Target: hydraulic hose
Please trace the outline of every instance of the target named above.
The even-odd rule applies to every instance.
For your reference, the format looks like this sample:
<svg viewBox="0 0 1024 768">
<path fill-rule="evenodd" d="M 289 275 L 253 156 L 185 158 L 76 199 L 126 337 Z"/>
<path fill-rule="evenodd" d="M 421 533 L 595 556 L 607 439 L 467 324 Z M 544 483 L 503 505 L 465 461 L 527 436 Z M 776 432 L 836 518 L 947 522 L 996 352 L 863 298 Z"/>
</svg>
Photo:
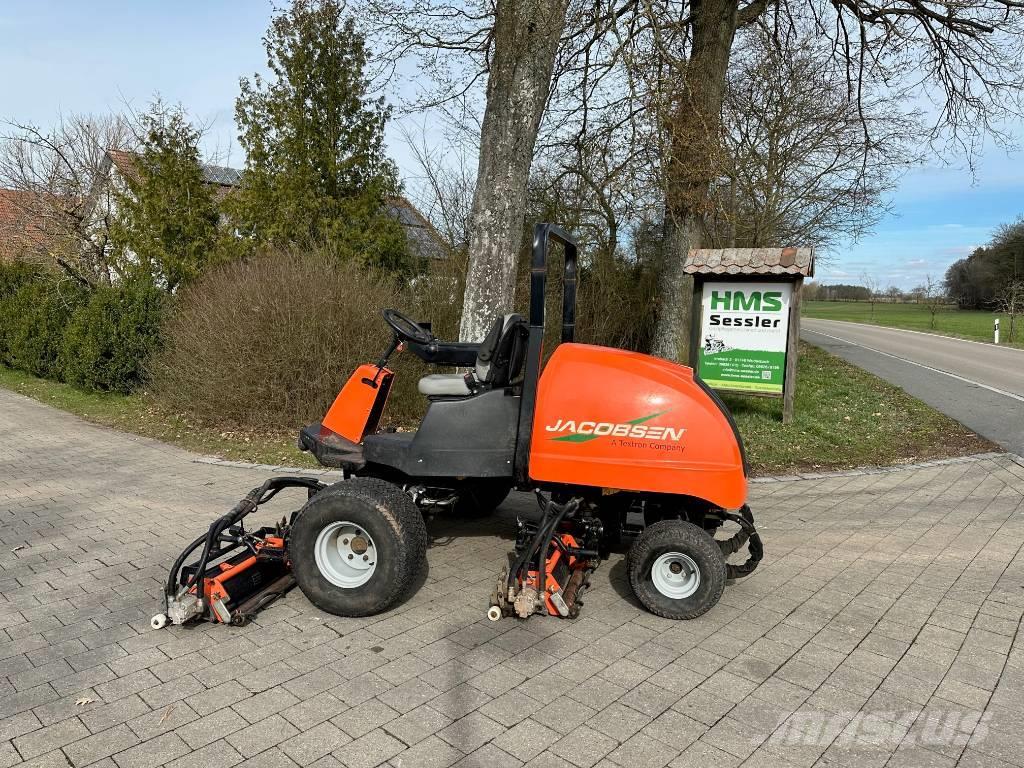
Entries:
<svg viewBox="0 0 1024 768">
<path fill-rule="evenodd" d="M 541 591 L 546 587 L 546 566 L 552 538 L 556 530 L 568 513 L 573 512 L 579 507 L 579 500 L 574 499 L 564 505 L 557 505 L 552 500 L 547 501 L 545 513 L 540 522 L 537 532 L 528 548 L 517 557 L 513 567 L 509 569 L 508 586 L 513 588 L 523 566 L 530 562 L 534 556 L 539 554 L 538 565 L 538 572 Z M 550 517 L 552 509 L 556 515 Z"/>
<path fill-rule="evenodd" d="M 538 550 L 545 530 L 549 527 L 549 516 L 555 504 L 550 499 L 544 500 L 538 491 L 538 501 L 543 503 L 543 513 L 534 537 L 531 541 L 529 547 L 525 548 L 516 558 L 508 572 L 507 587 L 514 588 L 519 574 L 523 566 Z"/>
<path fill-rule="evenodd" d="M 561 507 L 544 540 L 543 545 L 542 555 L 539 561 L 538 568 L 539 577 L 542 591 L 547 589 L 546 574 L 546 565 L 551 545 L 552 538 L 561 522 L 570 512 L 574 514 L 579 505 L 578 499 L 573 499 Z"/>
<path fill-rule="evenodd" d="M 193 541 L 178 557 L 175 561 L 169 573 L 164 595 L 165 615 L 169 610 L 169 599 L 176 591 L 176 586 L 178 575 L 186 560 L 191 554 L 196 549 L 206 541 L 207 535 L 203 534 Z"/>
<path fill-rule="evenodd" d="M 753 517 L 748 505 L 744 505 L 739 511 L 739 514 L 721 513 L 722 517 L 740 525 L 741 530 L 728 540 L 718 542 L 725 557 L 739 550 L 744 543 L 748 543 L 749 556 L 743 564 L 735 565 L 727 563 L 727 578 L 733 579 L 745 577 L 754 571 L 763 557 L 763 543 L 753 524 Z"/>
<path fill-rule="evenodd" d="M 189 579 L 183 588 L 186 592 L 199 582 L 206 569 L 212 549 L 223 532 L 239 521 L 258 507 L 258 502 L 273 481 L 269 480 L 261 486 L 252 490 L 227 514 L 217 519 L 209 528 L 205 538 L 205 545 L 196 570 Z M 202 595 L 197 596 L 202 600 Z"/>
</svg>

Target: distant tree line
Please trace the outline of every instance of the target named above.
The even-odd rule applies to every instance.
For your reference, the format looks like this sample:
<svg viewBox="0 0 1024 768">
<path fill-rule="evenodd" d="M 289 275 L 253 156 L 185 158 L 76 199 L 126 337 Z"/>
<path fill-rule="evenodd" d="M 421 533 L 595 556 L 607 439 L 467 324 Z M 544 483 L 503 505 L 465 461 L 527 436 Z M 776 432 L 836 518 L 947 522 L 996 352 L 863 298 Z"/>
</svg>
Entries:
<svg viewBox="0 0 1024 768">
<path fill-rule="evenodd" d="M 925 286 L 920 286 L 908 291 L 904 291 L 897 286 L 892 285 L 882 291 L 869 285 L 849 284 L 823 284 L 816 281 L 812 281 L 805 284 L 803 288 L 803 296 L 804 300 L 833 301 L 883 301 L 890 302 L 919 301 L 926 291 Z"/>
<path fill-rule="evenodd" d="M 889 303 L 920 303 L 932 298 L 942 303 L 951 300 L 938 282 L 927 276 L 924 282 L 908 290 L 901 289 L 893 284 L 883 290 L 869 285 L 849 284 L 825 284 L 815 281 L 808 282 L 803 287 L 803 300 L 816 301 L 871 301 Z"/>
<path fill-rule="evenodd" d="M 1005 288 L 1024 282 L 1024 217 L 1012 223 L 1000 226 L 987 244 L 976 249 L 968 256 L 953 263 L 948 269 L 945 276 L 945 285 L 949 294 L 962 308 L 977 309 L 999 309 Z"/>
<path fill-rule="evenodd" d="M 871 297 L 871 292 L 866 286 L 845 284 L 824 284 L 812 281 L 803 286 L 803 299 L 808 300 L 861 301 L 868 301 Z"/>
</svg>

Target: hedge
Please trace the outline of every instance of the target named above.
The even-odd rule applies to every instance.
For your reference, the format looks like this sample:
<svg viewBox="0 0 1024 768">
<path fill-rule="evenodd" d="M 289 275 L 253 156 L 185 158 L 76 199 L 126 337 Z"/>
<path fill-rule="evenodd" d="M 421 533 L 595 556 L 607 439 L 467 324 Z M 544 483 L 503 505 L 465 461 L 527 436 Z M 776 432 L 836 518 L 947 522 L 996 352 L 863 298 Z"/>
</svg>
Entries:
<svg viewBox="0 0 1024 768">
<path fill-rule="evenodd" d="M 65 327 L 72 314 L 85 302 L 85 292 L 74 284 L 57 282 L 49 279 L 39 270 L 16 263 L 0 265 L 0 362 L 10 367 L 19 369 L 40 377 L 62 379 L 59 363 L 59 355 Z"/>
<path fill-rule="evenodd" d="M 88 301 L 73 314 L 64 332 L 59 362 L 64 381 L 83 389 L 128 393 L 142 384 L 145 362 L 158 346 L 165 293 L 149 285 L 126 285 L 114 287 L 104 286 L 93 290 Z"/>
<path fill-rule="evenodd" d="M 38 376 L 67 382 L 84 389 L 129 392 L 142 382 L 145 361 L 157 346 L 165 295 L 153 287 L 128 284 L 87 289 L 39 268 L 19 262 L 0 263 L 0 364 Z"/>
</svg>

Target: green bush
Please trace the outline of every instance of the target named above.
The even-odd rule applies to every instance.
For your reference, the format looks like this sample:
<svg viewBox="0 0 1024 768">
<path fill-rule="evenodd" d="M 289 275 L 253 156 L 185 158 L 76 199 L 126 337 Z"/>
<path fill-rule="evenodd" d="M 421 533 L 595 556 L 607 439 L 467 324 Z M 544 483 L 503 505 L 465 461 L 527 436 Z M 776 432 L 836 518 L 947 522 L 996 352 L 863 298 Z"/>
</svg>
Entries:
<svg viewBox="0 0 1024 768">
<path fill-rule="evenodd" d="M 40 278 L 40 273 L 38 269 L 24 261 L 0 261 L 0 303 L 8 298 L 24 285 Z"/>
<path fill-rule="evenodd" d="M 65 328 L 72 314 L 84 301 L 84 291 L 70 282 L 56 282 L 49 276 L 27 265 L 7 264 L 0 269 L 0 363 L 41 377 L 60 379 L 59 353 Z"/>
<path fill-rule="evenodd" d="M 59 361 L 64 380 L 79 388 L 128 393 L 141 384 L 146 360 L 158 346 L 165 293 L 151 286 L 127 284 L 113 287 L 105 286 L 96 288 L 85 303 L 72 316 L 63 337 Z"/>
</svg>

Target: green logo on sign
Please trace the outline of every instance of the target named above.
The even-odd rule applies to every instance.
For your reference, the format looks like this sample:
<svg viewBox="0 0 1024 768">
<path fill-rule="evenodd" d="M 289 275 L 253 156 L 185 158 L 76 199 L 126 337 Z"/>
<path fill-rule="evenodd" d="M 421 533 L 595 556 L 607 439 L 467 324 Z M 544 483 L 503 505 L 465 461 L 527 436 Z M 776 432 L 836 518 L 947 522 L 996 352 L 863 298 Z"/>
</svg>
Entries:
<svg viewBox="0 0 1024 768">
<path fill-rule="evenodd" d="M 752 291 L 748 295 L 741 291 L 724 291 L 712 290 L 710 306 L 711 310 L 767 312 L 776 312 L 782 310 L 781 292 L 775 291 Z"/>
</svg>

